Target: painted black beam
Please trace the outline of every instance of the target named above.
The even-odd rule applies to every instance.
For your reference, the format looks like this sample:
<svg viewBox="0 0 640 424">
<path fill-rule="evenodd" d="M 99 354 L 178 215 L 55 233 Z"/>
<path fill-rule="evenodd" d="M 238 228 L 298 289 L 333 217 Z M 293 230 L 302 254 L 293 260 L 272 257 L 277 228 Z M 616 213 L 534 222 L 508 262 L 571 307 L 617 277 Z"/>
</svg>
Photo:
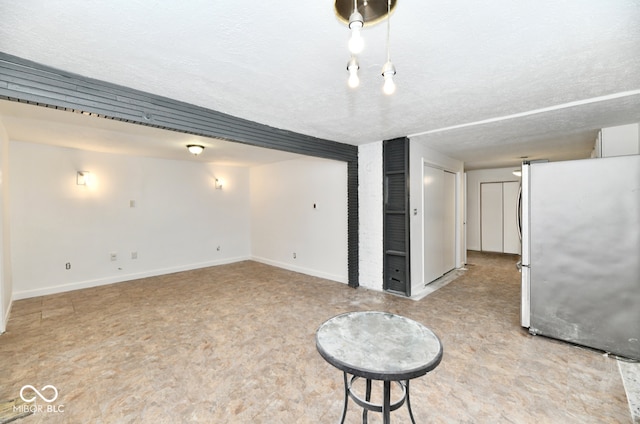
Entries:
<svg viewBox="0 0 640 424">
<path fill-rule="evenodd" d="M 0 52 L 0 98 L 19 101 L 61 109 L 94 114 L 99 116 L 137 124 L 238 142 L 260 147 L 343 161 L 357 160 L 357 147 L 355 146 L 283 130 L 168 98 L 81 76 L 42 65 Z"/>
<path fill-rule="evenodd" d="M 348 162 L 348 280 L 350 286 L 358 288 L 358 177 L 357 146 L 314 137 L 272 127 L 191 104 L 67 72 L 11 55 L 0 52 L 0 99 L 21 102 L 73 112 L 89 114 L 104 118 L 196 135 L 217 138 L 249 145 L 322 158 Z"/>
</svg>

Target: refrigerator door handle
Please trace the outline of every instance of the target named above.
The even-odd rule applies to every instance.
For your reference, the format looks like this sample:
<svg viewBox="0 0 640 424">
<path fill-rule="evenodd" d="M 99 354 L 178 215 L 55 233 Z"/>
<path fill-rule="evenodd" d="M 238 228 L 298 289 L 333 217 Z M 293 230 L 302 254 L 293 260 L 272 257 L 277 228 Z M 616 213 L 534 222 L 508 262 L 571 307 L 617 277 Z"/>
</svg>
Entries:
<svg viewBox="0 0 640 424">
<path fill-rule="evenodd" d="M 516 212 L 516 218 L 518 234 L 520 241 L 522 241 L 522 183 L 519 188 L 519 189 Z"/>
</svg>

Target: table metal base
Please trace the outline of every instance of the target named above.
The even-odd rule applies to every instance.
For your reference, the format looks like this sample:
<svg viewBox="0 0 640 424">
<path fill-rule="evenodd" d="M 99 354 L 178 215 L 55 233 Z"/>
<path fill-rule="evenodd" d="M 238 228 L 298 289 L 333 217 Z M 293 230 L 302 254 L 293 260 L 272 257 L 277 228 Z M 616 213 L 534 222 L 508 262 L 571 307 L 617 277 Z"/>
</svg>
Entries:
<svg viewBox="0 0 640 424">
<path fill-rule="evenodd" d="M 347 410 L 349 396 L 353 399 L 355 403 L 363 408 L 363 424 L 368 424 L 368 411 L 381 412 L 383 415 L 383 424 L 390 424 L 390 412 L 398 409 L 406 402 L 412 424 L 415 424 L 415 422 L 410 403 L 409 384 L 409 380 L 399 381 L 392 381 L 397 384 L 402 391 L 402 395 L 400 399 L 392 404 L 391 401 L 391 381 L 383 381 L 383 404 L 375 404 L 371 402 L 371 397 L 372 379 L 366 379 L 365 400 L 358 396 L 352 389 L 353 383 L 361 377 L 355 376 L 351 376 L 350 380 L 347 373 L 343 372 L 345 389 L 344 406 L 340 423 L 343 424 L 345 419 Z"/>
</svg>

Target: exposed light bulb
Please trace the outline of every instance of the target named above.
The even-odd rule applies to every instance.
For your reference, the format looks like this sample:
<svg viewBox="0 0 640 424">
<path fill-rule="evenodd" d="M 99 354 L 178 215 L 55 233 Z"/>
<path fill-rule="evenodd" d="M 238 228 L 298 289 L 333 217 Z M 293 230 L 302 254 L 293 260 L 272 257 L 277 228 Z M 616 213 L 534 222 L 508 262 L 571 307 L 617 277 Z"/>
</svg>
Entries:
<svg viewBox="0 0 640 424">
<path fill-rule="evenodd" d="M 364 39 L 362 38 L 360 29 L 352 29 L 351 36 L 349 40 L 348 45 L 349 51 L 353 54 L 358 54 L 362 52 L 364 48 Z"/>
<path fill-rule="evenodd" d="M 396 86 L 392 76 L 387 76 L 389 77 L 385 77 L 385 81 L 383 87 L 383 92 L 388 95 L 390 95 L 394 93 L 396 89 Z"/>
<path fill-rule="evenodd" d="M 394 83 L 393 78 L 396 72 L 394 65 L 388 60 L 383 67 L 382 71 L 382 75 L 384 79 L 383 92 L 388 95 L 390 95 L 394 93 L 396 89 L 395 81 Z"/>
<path fill-rule="evenodd" d="M 350 88 L 357 88 L 359 85 L 360 80 L 357 74 L 357 72 L 350 72 L 350 75 L 348 79 L 348 84 Z"/>
<path fill-rule="evenodd" d="M 349 23 L 349 27 L 351 31 L 351 36 L 348 45 L 349 49 L 352 54 L 356 54 L 361 53 L 364 47 L 364 40 L 361 35 L 361 30 L 363 26 L 364 20 L 361 14 L 354 10 L 350 17 Z"/>
<path fill-rule="evenodd" d="M 355 57 L 352 57 L 350 61 L 348 62 L 347 69 L 349 73 L 348 85 L 352 88 L 355 88 L 359 86 L 359 79 L 358 75 L 359 65 Z"/>
</svg>

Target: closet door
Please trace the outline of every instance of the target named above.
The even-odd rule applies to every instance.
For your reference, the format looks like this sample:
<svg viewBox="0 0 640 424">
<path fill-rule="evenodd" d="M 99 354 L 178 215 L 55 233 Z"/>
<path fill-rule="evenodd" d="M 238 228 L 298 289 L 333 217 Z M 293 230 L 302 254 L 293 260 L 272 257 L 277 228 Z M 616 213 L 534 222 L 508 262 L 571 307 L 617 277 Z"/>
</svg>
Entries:
<svg viewBox="0 0 640 424">
<path fill-rule="evenodd" d="M 501 181 L 494 183 L 481 183 L 481 250 L 492 252 L 503 252 L 503 185 Z"/>
<path fill-rule="evenodd" d="M 456 247 L 456 174 L 444 170 L 443 207 L 443 274 L 455 269 Z"/>
<path fill-rule="evenodd" d="M 428 283 L 442 276 L 444 272 L 444 232 L 443 228 L 444 198 L 444 171 L 424 164 L 423 177 L 423 182 L 424 220 L 423 224 L 424 228 L 424 282 Z"/>
<path fill-rule="evenodd" d="M 518 234 L 516 213 L 519 188 L 519 182 L 507 182 L 501 182 L 481 183 L 481 250 L 484 251 L 506 253 L 519 254 L 521 246 Z"/>
</svg>

